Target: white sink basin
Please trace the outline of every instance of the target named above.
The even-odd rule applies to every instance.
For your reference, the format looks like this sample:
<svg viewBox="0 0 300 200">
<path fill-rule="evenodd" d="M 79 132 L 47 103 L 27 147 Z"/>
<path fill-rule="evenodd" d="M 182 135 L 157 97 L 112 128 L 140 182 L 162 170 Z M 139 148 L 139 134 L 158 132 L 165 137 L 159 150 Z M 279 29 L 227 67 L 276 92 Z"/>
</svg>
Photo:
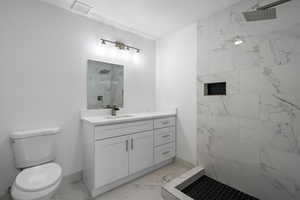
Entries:
<svg viewBox="0 0 300 200">
<path fill-rule="evenodd" d="M 105 118 L 109 119 L 113 119 L 126 118 L 132 117 L 135 115 L 118 115 L 114 116 L 106 116 Z"/>
</svg>

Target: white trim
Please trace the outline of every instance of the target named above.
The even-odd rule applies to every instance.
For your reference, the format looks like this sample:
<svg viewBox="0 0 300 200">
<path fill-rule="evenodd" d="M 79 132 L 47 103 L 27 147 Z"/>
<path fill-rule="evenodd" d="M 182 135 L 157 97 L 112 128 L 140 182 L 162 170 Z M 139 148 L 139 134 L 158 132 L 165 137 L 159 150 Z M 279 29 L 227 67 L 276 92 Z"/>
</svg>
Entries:
<svg viewBox="0 0 300 200">
<path fill-rule="evenodd" d="M 193 168 L 197 166 L 185 160 L 178 157 L 176 157 L 175 160 L 175 162 L 179 163 L 188 168 Z"/>
<path fill-rule="evenodd" d="M 70 183 L 82 181 L 82 175 L 83 171 L 82 170 L 77 172 L 76 172 L 72 174 L 64 176 L 62 181 L 61 185 L 65 184 L 69 184 Z"/>
</svg>

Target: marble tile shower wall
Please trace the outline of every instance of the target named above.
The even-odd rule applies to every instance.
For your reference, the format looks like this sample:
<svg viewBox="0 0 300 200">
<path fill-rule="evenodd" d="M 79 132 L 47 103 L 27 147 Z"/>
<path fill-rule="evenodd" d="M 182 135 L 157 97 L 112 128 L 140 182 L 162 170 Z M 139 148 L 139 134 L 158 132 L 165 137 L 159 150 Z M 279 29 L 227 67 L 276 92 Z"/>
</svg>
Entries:
<svg viewBox="0 0 300 200">
<path fill-rule="evenodd" d="M 300 1 L 293 1 L 278 8 L 278 19 L 269 21 L 251 22 L 245 22 L 241 12 L 252 8 L 258 2 L 253 0 L 240 3 L 204 21 L 200 21 L 198 27 L 198 97 L 198 155 L 199 163 L 205 166 L 209 174 L 213 177 L 232 186 L 265 200 L 275 200 L 279 199 L 292 200 L 300 199 L 300 59 Z M 227 96 L 203 96 L 203 83 L 227 80 Z M 235 47 L 232 42 L 237 35 L 244 40 L 243 44 Z"/>
</svg>

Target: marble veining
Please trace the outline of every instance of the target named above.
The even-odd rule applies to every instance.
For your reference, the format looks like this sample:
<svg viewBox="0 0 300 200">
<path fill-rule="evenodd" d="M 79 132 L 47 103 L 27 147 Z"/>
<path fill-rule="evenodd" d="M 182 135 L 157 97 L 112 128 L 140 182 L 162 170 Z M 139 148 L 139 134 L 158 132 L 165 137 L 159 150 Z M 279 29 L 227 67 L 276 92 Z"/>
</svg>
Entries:
<svg viewBox="0 0 300 200">
<path fill-rule="evenodd" d="M 278 16 L 276 20 L 253 22 L 245 22 L 241 12 L 257 7 L 257 0 L 245 0 L 198 23 L 198 79 L 197 83 L 198 95 L 197 101 L 198 127 L 198 158 L 200 165 L 204 166 L 207 173 L 218 180 L 264 200 L 275 200 L 279 199 L 292 200 L 300 199 L 300 177 L 299 173 L 300 161 L 300 66 L 300 1 L 293 1 L 277 8 Z M 227 96 L 203 96 L 203 83 L 218 81 L 227 81 Z M 233 45 L 233 39 L 238 36 L 243 39 L 244 43 L 238 46 Z"/>
</svg>

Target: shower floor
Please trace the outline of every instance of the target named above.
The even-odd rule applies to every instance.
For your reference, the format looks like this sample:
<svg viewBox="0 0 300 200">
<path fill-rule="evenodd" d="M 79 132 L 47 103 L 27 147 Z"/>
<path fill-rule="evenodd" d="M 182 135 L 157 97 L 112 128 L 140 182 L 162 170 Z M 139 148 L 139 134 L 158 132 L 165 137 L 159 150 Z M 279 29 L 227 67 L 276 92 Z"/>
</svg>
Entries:
<svg viewBox="0 0 300 200">
<path fill-rule="evenodd" d="M 187 187 L 183 189 L 182 190 L 183 193 L 195 200 L 260 200 L 256 198 L 244 193 L 237 190 L 231 187 L 221 183 L 205 175 L 204 175 Z"/>
</svg>

